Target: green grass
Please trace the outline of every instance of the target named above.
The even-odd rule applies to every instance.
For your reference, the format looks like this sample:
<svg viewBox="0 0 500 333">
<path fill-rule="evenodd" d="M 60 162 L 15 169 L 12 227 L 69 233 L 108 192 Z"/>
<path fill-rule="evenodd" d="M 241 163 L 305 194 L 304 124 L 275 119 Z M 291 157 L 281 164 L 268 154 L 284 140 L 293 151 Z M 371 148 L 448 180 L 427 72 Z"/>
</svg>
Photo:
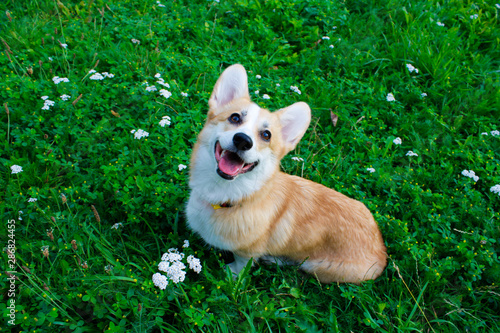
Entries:
<svg viewBox="0 0 500 333">
<path fill-rule="evenodd" d="M 6 291 L 0 304 L 1 331 L 46 332 L 152 332 L 202 331 L 213 332 L 500 332 L 500 261 L 500 195 L 490 190 L 500 182 L 500 136 L 493 135 L 500 127 L 500 6 L 491 1 L 308 1 L 292 0 L 178 1 L 154 0 L 88 1 L 8 0 L 0 3 L 0 127 L 0 243 L 3 247 L 0 289 Z M 235 282 L 224 266 L 232 256 L 211 248 L 187 229 L 183 212 L 188 195 L 188 169 L 179 170 L 179 164 L 188 165 L 191 149 L 204 121 L 211 89 L 223 69 L 232 63 L 242 63 L 248 71 L 251 96 L 261 106 L 274 110 L 301 100 L 312 106 L 313 122 L 297 149 L 282 161 L 283 170 L 324 184 L 365 203 L 377 219 L 388 249 L 389 265 L 380 279 L 359 285 L 324 285 L 293 267 L 258 266 L 244 270 Z M 184 281 L 161 290 L 151 282 L 162 256 L 171 247 L 200 258 L 203 268 L 199 275 L 189 270 Z M 102 80 L 90 80 L 91 70 L 115 74 Z M 145 87 L 152 86 L 172 92 L 168 99 Z M 15 326 L 10 326 L 10 303 L 15 300 Z M 134 139 L 133 129 L 150 132 L 147 138 Z M 473 170 L 480 180 L 462 176 L 462 170 Z M 172 118 L 169 126 L 158 125 L 164 115 Z M 43 95 L 55 103 L 44 111 Z M 158 72 L 170 88 L 156 84 Z M 23 172 L 12 174 L 12 165 L 21 165 Z M 7 271 L 18 277 L 12 287 Z M 55 85 L 54 76 L 70 79 Z M 184 239 L 190 240 L 190 248 L 181 249 Z M 335 127 L 331 120 L 331 112 L 339 117 Z M 60 97 L 64 93 L 72 97 L 64 102 Z M 293 92 L 289 86 L 297 86 L 302 93 Z M 405 156 L 410 149 L 419 156 Z M 419 69 L 411 74 L 406 65 Z M 391 92 L 396 101 L 386 101 Z M 400 146 L 392 141 L 399 136 Z"/>
</svg>

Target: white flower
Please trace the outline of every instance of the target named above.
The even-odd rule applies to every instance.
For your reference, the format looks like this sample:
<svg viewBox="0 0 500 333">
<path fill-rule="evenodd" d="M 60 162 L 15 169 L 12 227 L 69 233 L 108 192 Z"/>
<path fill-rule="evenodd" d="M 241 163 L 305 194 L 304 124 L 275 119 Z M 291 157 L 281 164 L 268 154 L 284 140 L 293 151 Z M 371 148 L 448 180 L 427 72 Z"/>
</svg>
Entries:
<svg viewBox="0 0 500 333">
<path fill-rule="evenodd" d="M 486 132 L 482 132 L 481 135 L 486 135 L 487 137 L 488 133 Z"/>
<path fill-rule="evenodd" d="M 374 168 L 370 167 L 371 168 L 367 168 L 366 170 L 371 173 L 374 173 L 376 170 Z"/>
<path fill-rule="evenodd" d="M 179 164 L 178 166 L 178 170 L 181 171 L 182 171 L 182 170 L 187 168 L 187 166 L 182 164 Z"/>
<path fill-rule="evenodd" d="M 445 24 L 438 21 L 437 24 L 439 26 L 444 27 L 445 25 Z"/>
<path fill-rule="evenodd" d="M 478 14 L 474 14 L 470 16 L 470 19 L 474 20 L 478 18 Z"/>
<path fill-rule="evenodd" d="M 184 240 L 183 246 L 181 247 L 185 248 L 188 248 L 190 245 L 188 240 Z M 189 261 L 189 256 L 188 258 L 188 263 Z"/>
<path fill-rule="evenodd" d="M 418 154 L 417 154 L 412 151 L 408 151 L 406 155 L 407 156 L 418 156 Z"/>
<path fill-rule="evenodd" d="M 393 142 L 394 144 L 398 145 L 402 144 L 402 141 L 400 137 L 398 137 L 394 139 Z"/>
<path fill-rule="evenodd" d="M 183 253 L 179 253 L 177 249 L 173 248 L 172 248 L 167 251 L 169 252 L 164 253 L 161 259 L 162 261 L 166 261 L 173 262 L 182 260 L 184 258 L 184 254 Z"/>
<path fill-rule="evenodd" d="M 96 74 L 95 72 L 92 76 L 88 77 L 92 80 L 103 80 L 104 78 L 105 77 L 101 74 L 96 72 Z"/>
<path fill-rule="evenodd" d="M 161 4 L 160 1 L 157 1 L 158 8 L 159 7 L 165 7 L 165 5 Z"/>
<path fill-rule="evenodd" d="M 160 271 L 167 272 L 170 266 L 170 262 L 165 261 L 161 261 L 158 265 L 158 268 Z"/>
<path fill-rule="evenodd" d="M 330 40 L 330 37 L 326 36 L 323 36 L 322 39 L 325 40 Z"/>
<path fill-rule="evenodd" d="M 421 96 L 423 98 L 427 96 L 427 93 L 422 93 Z"/>
<path fill-rule="evenodd" d="M 55 84 L 58 84 L 62 82 L 69 82 L 69 79 L 65 78 L 61 78 L 57 76 L 56 76 L 52 79 Z"/>
<path fill-rule="evenodd" d="M 31 203 L 32 202 L 36 202 L 37 200 L 37 198 L 29 198 L 28 202 Z"/>
<path fill-rule="evenodd" d="M 168 99 L 172 94 L 172 93 L 167 90 L 163 89 L 160 90 L 160 95 L 161 95 L 166 98 Z"/>
<path fill-rule="evenodd" d="M 299 157 L 292 157 L 291 159 L 298 162 L 303 162 L 304 161 L 303 158 Z"/>
<path fill-rule="evenodd" d="M 66 101 L 72 97 L 69 95 L 64 94 L 59 97 L 64 101 Z"/>
<path fill-rule="evenodd" d="M 301 92 L 298 88 L 297 86 L 290 86 L 290 89 L 295 92 L 299 94 L 300 96 Z"/>
<path fill-rule="evenodd" d="M 168 116 L 163 116 L 161 122 L 160 120 L 159 124 L 161 127 L 169 126 L 171 123 L 171 118 Z"/>
<path fill-rule="evenodd" d="M 141 129 L 136 130 L 132 130 L 131 133 L 133 133 L 135 139 L 140 139 L 144 137 L 148 137 L 149 135 L 149 133 Z"/>
<path fill-rule="evenodd" d="M 496 130 L 490 132 L 492 136 L 500 136 L 500 131 Z"/>
<path fill-rule="evenodd" d="M 164 290 L 168 284 L 168 282 L 167 277 L 159 273 L 156 273 L 152 276 L 152 280 L 155 286 L 159 287 L 162 290 Z"/>
<path fill-rule="evenodd" d="M 270 99 L 270 96 L 266 94 L 265 94 L 261 96 L 263 97 L 261 98 L 266 99 Z"/>
<path fill-rule="evenodd" d="M 476 183 L 479 179 L 478 175 L 477 177 L 474 171 L 472 170 L 463 170 L 461 174 L 464 176 L 468 177 L 472 179 L 473 179 Z"/>
<path fill-rule="evenodd" d="M 11 174 L 15 174 L 19 173 L 23 171 L 21 166 L 17 165 L 13 165 L 12 167 L 11 165 L 11 170 L 12 170 Z"/>
<path fill-rule="evenodd" d="M 186 273 L 184 270 L 186 267 L 182 262 L 178 261 L 172 263 L 168 270 L 167 275 L 172 281 L 174 283 L 176 283 L 183 282 L 185 278 Z"/>
<path fill-rule="evenodd" d="M 257 96 L 259 94 L 259 90 L 256 90 L 255 93 Z"/>
<path fill-rule="evenodd" d="M 184 97 L 188 97 L 188 93 L 182 92 L 181 91 L 181 95 Z"/>
<path fill-rule="evenodd" d="M 118 227 L 123 227 L 123 224 L 121 223 L 115 223 L 111 228 L 111 229 L 115 229 L 117 230 L 120 228 Z"/>
<path fill-rule="evenodd" d="M 135 38 L 131 39 L 131 42 L 135 44 L 140 44 L 140 41 L 137 39 L 133 39 Z"/>
<path fill-rule="evenodd" d="M 92 69 L 90 70 L 89 70 L 88 74 L 91 74 L 96 73 L 96 70 Z"/>
<path fill-rule="evenodd" d="M 333 28 L 333 30 L 337 29 L 337 26 L 333 26 L 332 30 Z"/>
<path fill-rule="evenodd" d="M 490 191 L 494 193 L 496 193 L 500 195 L 500 184 L 498 184 L 490 188 Z"/>
<path fill-rule="evenodd" d="M 189 268 L 199 274 L 201 271 L 202 267 L 199 259 L 195 258 L 195 257 L 191 255 L 187 257 L 187 261 L 189 265 Z"/>
<path fill-rule="evenodd" d="M 46 100 L 50 97 L 48 96 L 42 96 L 41 99 Z"/>
<path fill-rule="evenodd" d="M 391 93 L 389 93 L 386 98 L 388 102 L 391 102 L 396 101 L 394 95 Z"/>
<path fill-rule="evenodd" d="M 278 83 L 275 85 L 278 87 L 280 87 L 280 84 Z"/>
<path fill-rule="evenodd" d="M 152 85 L 154 86 L 150 86 L 146 87 L 146 88 L 145 90 L 149 92 L 150 91 L 157 91 L 157 90 L 156 86 Z"/>
<path fill-rule="evenodd" d="M 167 83 L 165 83 L 163 78 L 159 78 L 159 80 L 155 82 L 157 83 L 164 86 L 168 88 L 170 88 L 170 85 Z"/>
<path fill-rule="evenodd" d="M 261 75 L 256 75 L 257 80 L 258 79 L 261 79 Z"/>
<path fill-rule="evenodd" d="M 52 62 L 53 60 L 53 58 L 52 57 L 48 57 L 49 61 Z"/>
<path fill-rule="evenodd" d="M 500 4 L 495 4 L 495 5 L 499 10 L 500 8 Z"/>
<path fill-rule="evenodd" d="M 333 49 L 334 47 L 334 45 L 329 45 L 329 48 Z"/>
<path fill-rule="evenodd" d="M 410 73 L 414 72 L 415 71 L 417 73 L 419 73 L 419 70 L 412 65 L 410 64 L 406 64 L 406 66 Z"/>
<path fill-rule="evenodd" d="M 66 49 L 68 45 L 69 44 L 63 43 L 59 44 L 64 48 Z"/>
<path fill-rule="evenodd" d="M 114 76 L 115 75 L 107 72 L 103 72 L 102 75 L 105 77 L 113 78 Z"/>
<path fill-rule="evenodd" d="M 161 74 L 160 73 L 156 73 L 154 77 L 157 78 L 161 78 Z"/>
</svg>

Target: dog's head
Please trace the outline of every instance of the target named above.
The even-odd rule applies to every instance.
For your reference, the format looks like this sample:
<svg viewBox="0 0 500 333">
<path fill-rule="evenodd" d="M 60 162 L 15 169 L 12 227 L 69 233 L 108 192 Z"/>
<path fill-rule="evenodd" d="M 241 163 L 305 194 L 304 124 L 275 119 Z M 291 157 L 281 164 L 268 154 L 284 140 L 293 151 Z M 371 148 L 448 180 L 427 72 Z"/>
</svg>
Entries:
<svg viewBox="0 0 500 333">
<path fill-rule="evenodd" d="M 306 103 L 300 102 L 272 113 L 252 102 L 248 92 L 248 82 L 246 72 L 242 65 L 234 65 L 227 68 L 222 74 L 216 83 L 209 101 L 209 109 L 207 121 L 198 139 L 198 146 L 193 154 L 192 161 L 192 179 L 198 172 L 200 177 L 213 180 L 214 174 L 218 180 L 212 186 L 226 187 L 229 191 L 242 193 L 239 197 L 253 193 L 278 170 L 280 159 L 296 146 L 304 134 L 310 122 L 310 109 Z"/>
</svg>

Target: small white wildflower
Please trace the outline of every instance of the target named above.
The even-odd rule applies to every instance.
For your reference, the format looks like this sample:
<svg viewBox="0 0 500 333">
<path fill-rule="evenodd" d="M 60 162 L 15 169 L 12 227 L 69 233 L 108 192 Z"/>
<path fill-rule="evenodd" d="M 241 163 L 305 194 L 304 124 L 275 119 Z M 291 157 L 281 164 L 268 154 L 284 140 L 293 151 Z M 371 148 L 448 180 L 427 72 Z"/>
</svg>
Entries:
<svg viewBox="0 0 500 333">
<path fill-rule="evenodd" d="M 178 261 L 172 263 L 168 270 L 167 275 L 172 281 L 174 283 L 176 283 L 183 282 L 185 278 L 186 273 L 184 270 L 186 267 L 182 262 Z"/>
<path fill-rule="evenodd" d="M 64 43 L 59 44 L 65 49 L 67 48 L 68 44 Z"/>
<path fill-rule="evenodd" d="M 275 85 L 278 87 L 280 87 L 280 84 L 278 83 Z"/>
<path fill-rule="evenodd" d="M 366 170 L 371 173 L 374 173 L 376 170 L 374 168 L 370 167 L 371 168 L 367 168 Z"/>
<path fill-rule="evenodd" d="M 182 170 L 187 168 L 187 166 L 182 164 L 179 164 L 178 166 L 178 170 L 181 171 L 182 171 Z"/>
<path fill-rule="evenodd" d="M 329 45 L 329 48 L 333 49 L 334 47 L 334 45 Z"/>
<path fill-rule="evenodd" d="M 53 58 L 52 57 L 48 57 L 49 61 L 52 62 L 53 60 Z"/>
<path fill-rule="evenodd" d="M 90 70 L 89 70 L 88 74 L 91 74 L 96 73 L 96 70 L 92 69 Z"/>
<path fill-rule="evenodd" d="M 149 86 L 144 89 L 149 92 L 150 91 L 157 91 L 157 90 L 156 86 L 152 85 L 154 86 Z"/>
<path fill-rule="evenodd" d="M 498 184 L 490 188 L 490 191 L 494 193 L 496 193 L 500 195 L 500 184 Z"/>
<path fill-rule="evenodd" d="M 183 253 L 179 253 L 177 249 L 173 248 L 172 248 L 168 250 L 169 252 L 164 253 L 161 259 L 163 261 L 167 261 L 172 262 L 179 261 L 183 259 L 184 255 Z"/>
<path fill-rule="evenodd" d="M 258 79 L 261 79 L 261 75 L 256 75 L 257 80 Z"/>
<path fill-rule="evenodd" d="M 160 73 L 156 73 L 154 77 L 157 78 L 161 78 L 161 74 Z"/>
<path fill-rule="evenodd" d="M 59 97 L 64 101 L 66 101 L 72 97 L 69 95 L 64 94 Z"/>
<path fill-rule="evenodd" d="M 387 101 L 390 102 L 396 101 L 394 95 L 391 93 L 389 93 L 386 98 Z"/>
<path fill-rule="evenodd" d="M 161 95 L 167 99 L 173 94 L 167 90 L 163 89 L 162 89 L 158 92 L 160 92 L 160 96 Z"/>
<path fill-rule="evenodd" d="M 158 265 L 158 270 L 165 272 L 168 272 L 168 270 L 170 266 L 170 262 L 166 261 L 161 261 Z"/>
<path fill-rule="evenodd" d="M 474 14 L 470 16 L 470 19 L 474 20 L 478 18 L 479 15 L 478 14 Z"/>
<path fill-rule="evenodd" d="M 500 8 L 500 4 L 495 4 L 495 5 L 499 10 Z"/>
<path fill-rule="evenodd" d="M 488 136 L 488 133 L 486 132 L 482 132 L 481 135 L 485 135 Z"/>
<path fill-rule="evenodd" d="M 164 82 L 164 79 L 163 78 L 159 78 L 159 80 L 155 82 L 157 83 L 164 86 L 168 88 L 170 88 L 170 85 L 168 83 Z"/>
<path fill-rule="evenodd" d="M 445 24 L 438 21 L 437 24 L 439 26 L 444 27 L 445 25 Z"/>
<path fill-rule="evenodd" d="M 97 73 L 95 73 L 91 76 L 88 78 L 91 80 L 103 80 L 104 78 L 105 77 L 101 74 L 96 72 Z"/>
<path fill-rule="evenodd" d="M 188 97 L 188 93 L 182 92 L 181 91 L 181 95 L 184 97 Z"/>
<path fill-rule="evenodd" d="M 412 73 L 412 72 L 419 73 L 419 70 L 412 65 L 410 64 L 406 64 L 406 66 L 409 72 Z"/>
<path fill-rule="evenodd" d="M 29 198 L 28 202 L 31 203 L 32 202 L 36 202 L 37 200 L 37 198 Z"/>
<path fill-rule="evenodd" d="M 159 7 L 165 7 L 165 5 L 161 4 L 160 1 L 157 1 L 158 8 Z"/>
<path fill-rule="evenodd" d="M 148 137 L 149 135 L 149 133 L 141 129 L 136 130 L 138 131 L 132 130 L 135 131 L 130 133 L 134 133 L 134 138 L 136 139 L 140 139 L 144 137 Z"/>
<path fill-rule="evenodd" d="M 490 132 L 492 136 L 500 136 L 500 131 L 496 130 Z"/>
<path fill-rule="evenodd" d="M 160 120 L 159 124 L 161 127 L 169 126 L 171 123 L 171 118 L 168 116 L 163 116 L 161 122 Z"/>
<path fill-rule="evenodd" d="M 114 74 L 106 72 L 104 72 L 101 74 L 105 77 L 112 78 L 114 77 Z"/>
<path fill-rule="evenodd" d="M 202 267 L 199 259 L 196 258 L 192 255 L 191 255 L 187 257 L 187 261 L 189 265 L 189 268 L 199 274 L 201 271 Z"/>
<path fill-rule="evenodd" d="M 270 96 L 266 94 L 265 94 L 261 96 L 263 97 L 261 98 L 266 99 L 270 99 Z"/>
<path fill-rule="evenodd" d="M 393 143 L 397 145 L 401 145 L 402 143 L 402 141 L 400 137 L 398 137 L 394 139 L 393 142 Z"/>
<path fill-rule="evenodd" d="M 330 37 L 326 36 L 323 36 L 322 39 L 325 40 L 330 40 Z"/>
<path fill-rule="evenodd" d="M 67 78 L 61 78 L 57 76 L 56 76 L 52 79 L 55 84 L 58 84 L 62 82 L 69 82 L 69 79 Z"/>
<path fill-rule="evenodd" d="M 292 157 L 291 159 L 298 162 L 303 162 L 304 161 L 303 158 L 299 157 Z"/>
<path fill-rule="evenodd" d="M 418 156 L 418 154 L 417 154 L 412 151 L 408 151 L 406 154 L 406 156 Z"/>
<path fill-rule="evenodd" d="M 131 41 L 132 43 L 136 44 L 140 44 L 140 41 L 137 39 L 132 38 Z"/>
<path fill-rule="evenodd" d="M 46 100 L 50 97 L 48 96 L 42 96 L 41 98 L 42 100 Z"/>
<path fill-rule="evenodd" d="M 183 246 L 181 247 L 185 248 L 188 248 L 190 245 L 188 240 L 184 240 Z M 189 261 L 189 256 L 188 259 Z"/>
<path fill-rule="evenodd" d="M 463 170 L 462 173 L 462 175 L 472 179 L 476 182 L 480 179 L 479 178 L 475 173 L 473 170 Z"/>
<path fill-rule="evenodd" d="M 123 227 L 123 224 L 121 223 L 115 223 L 111 228 L 111 229 L 115 229 L 117 230 L 121 227 Z"/>
<path fill-rule="evenodd" d="M 156 273 L 152 276 L 152 280 L 155 286 L 159 287 L 162 290 L 164 290 L 168 284 L 168 282 L 167 277 L 159 273 Z"/>
<path fill-rule="evenodd" d="M 337 26 L 333 26 L 332 30 L 333 28 L 333 30 L 337 29 Z"/>
<path fill-rule="evenodd" d="M 297 86 L 290 86 L 290 89 L 295 92 L 299 94 L 300 96 L 301 92 Z"/>
<path fill-rule="evenodd" d="M 257 95 L 260 93 L 259 90 L 256 90 L 255 93 Z"/>
<path fill-rule="evenodd" d="M 11 165 L 11 172 L 12 170 L 11 174 L 15 174 L 19 173 L 23 171 L 21 166 L 17 165 L 13 165 L 12 167 Z"/>
<path fill-rule="evenodd" d="M 423 98 L 427 97 L 427 93 L 422 93 L 421 96 Z"/>
</svg>

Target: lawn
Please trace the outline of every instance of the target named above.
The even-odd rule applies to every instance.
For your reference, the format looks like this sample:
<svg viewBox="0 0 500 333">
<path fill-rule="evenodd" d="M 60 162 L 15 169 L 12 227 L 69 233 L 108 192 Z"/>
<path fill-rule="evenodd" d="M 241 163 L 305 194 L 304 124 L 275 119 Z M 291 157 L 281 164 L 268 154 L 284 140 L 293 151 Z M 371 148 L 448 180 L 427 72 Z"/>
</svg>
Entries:
<svg viewBox="0 0 500 333">
<path fill-rule="evenodd" d="M 232 1 L 102 0 L 5 0 L 0 3 L 0 226 L 1 256 L 0 288 L 2 292 L 0 332 L 410 332 L 500 332 L 500 38 L 500 4 L 490 1 L 410 1 L 236 0 Z M 361 284 L 324 284 L 293 266 L 258 265 L 244 269 L 235 281 L 225 265 L 232 261 L 232 254 L 211 247 L 187 228 L 184 212 L 189 193 L 188 185 L 190 152 L 205 119 L 212 87 L 224 68 L 239 62 L 248 70 L 251 98 L 262 107 L 275 110 L 302 100 L 311 106 L 313 120 L 301 143 L 281 161 L 283 171 L 316 181 L 363 202 L 372 212 L 382 232 L 388 251 L 388 267 L 379 279 Z M 187 268 L 156 285 L 152 281 L 169 257 Z"/>
</svg>

